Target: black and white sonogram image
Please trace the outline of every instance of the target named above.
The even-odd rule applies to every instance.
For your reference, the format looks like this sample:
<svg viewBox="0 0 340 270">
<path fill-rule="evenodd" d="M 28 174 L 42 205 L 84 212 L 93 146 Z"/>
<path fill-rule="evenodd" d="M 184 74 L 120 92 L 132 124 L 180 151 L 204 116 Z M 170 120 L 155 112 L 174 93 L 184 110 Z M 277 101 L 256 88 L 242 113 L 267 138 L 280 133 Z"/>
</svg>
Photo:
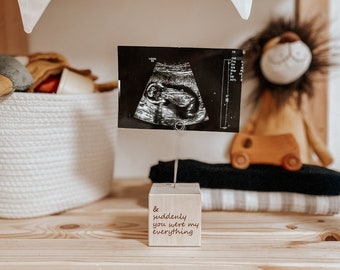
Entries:
<svg viewBox="0 0 340 270">
<path fill-rule="evenodd" d="M 180 125 L 186 126 L 196 124 L 208 120 L 208 116 L 189 62 L 175 64 L 171 64 L 156 62 L 154 69 L 135 112 L 134 117 L 141 120 L 153 124 L 174 127 Z"/>
<path fill-rule="evenodd" d="M 119 75 L 120 85 L 118 127 L 123 128 L 168 129 L 176 129 L 180 127 L 189 130 L 238 132 L 239 128 L 239 120 L 243 62 L 243 51 L 236 49 L 216 49 L 160 47 L 118 46 Z"/>
</svg>

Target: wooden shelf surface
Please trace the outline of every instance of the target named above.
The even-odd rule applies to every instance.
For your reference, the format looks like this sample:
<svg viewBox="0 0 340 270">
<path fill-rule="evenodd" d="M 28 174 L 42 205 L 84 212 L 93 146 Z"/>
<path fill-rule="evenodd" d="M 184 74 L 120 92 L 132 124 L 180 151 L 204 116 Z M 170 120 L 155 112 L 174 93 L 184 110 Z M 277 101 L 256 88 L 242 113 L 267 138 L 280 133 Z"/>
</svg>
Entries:
<svg viewBox="0 0 340 270">
<path fill-rule="evenodd" d="M 202 247 L 148 247 L 148 193 L 152 183 L 146 179 L 121 179 L 114 181 L 111 195 L 103 200 L 59 214 L 39 218 L 14 220 L 0 219 L 0 270 L 25 269 L 36 270 L 43 269 L 56 270 L 75 269 L 239 269 L 245 270 L 252 269 L 340 269 L 340 215 L 332 216 L 321 216 L 284 213 L 216 212 L 202 212 Z"/>
</svg>

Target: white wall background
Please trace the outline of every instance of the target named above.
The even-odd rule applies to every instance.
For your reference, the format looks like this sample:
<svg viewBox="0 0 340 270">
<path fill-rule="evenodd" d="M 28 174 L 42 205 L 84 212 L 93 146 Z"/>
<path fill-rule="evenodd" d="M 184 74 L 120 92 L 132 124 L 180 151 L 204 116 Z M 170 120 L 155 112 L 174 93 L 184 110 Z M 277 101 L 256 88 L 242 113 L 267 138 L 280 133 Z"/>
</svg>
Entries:
<svg viewBox="0 0 340 270">
<path fill-rule="evenodd" d="M 93 72 L 99 76 L 99 81 L 106 81 L 118 79 L 117 45 L 138 45 L 225 48 L 237 47 L 247 36 L 252 35 L 263 27 L 271 17 L 280 14 L 287 16 L 294 16 L 294 0 L 254 0 L 250 19 L 246 21 L 242 20 L 229 0 L 94 0 L 52 0 L 46 11 L 30 36 L 30 51 L 56 51 L 67 57 L 72 66 L 79 68 L 91 68 Z M 207 162 L 228 162 L 227 150 L 231 139 L 234 135 L 229 133 L 195 132 L 185 132 L 180 136 L 174 131 L 163 131 L 119 129 L 116 148 L 115 177 L 143 177 L 148 176 L 150 166 L 161 160 L 167 160 L 177 158 L 192 158 Z M 336 158 L 335 166 L 340 168 L 340 147 L 339 138 L 340 128 L 336 128 L 340 113 L 340 109 L 336 110 L 336 98 L 340 93 L 333 87 L 331 91 L 330 106 L 330 146 L 334 156 L 338 152 L 339 159 Z M 241 115 L 241 125 L 248 117 L 250 112 L 243 101 Z M 243 83 L 242 100 L 244 100 L 249 92 L 249 84 Z M 336 4 L 340 6 L 339 1 L 333 0 Z"/>
</svg>

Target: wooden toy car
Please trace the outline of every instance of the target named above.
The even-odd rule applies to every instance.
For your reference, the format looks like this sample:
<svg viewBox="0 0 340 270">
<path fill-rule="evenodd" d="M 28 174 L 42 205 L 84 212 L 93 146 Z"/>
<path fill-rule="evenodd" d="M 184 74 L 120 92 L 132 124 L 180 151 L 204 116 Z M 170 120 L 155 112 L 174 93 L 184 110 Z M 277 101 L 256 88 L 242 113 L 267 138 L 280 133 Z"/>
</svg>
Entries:
<svg viewBox="0 0 340 270">
<path fill-rule="evenodd" d="M 242 169 L 246 169 L 251 164 L 266 164 L 283 166 L 286 170 L 294 171 L 298 170 L 303 166 L 300 157 L 299 148 L 293 135 L 289 134 L 261 136 L 251 135 L 244 133 L 238 133 L 235 137 L 230 150 L 231 165 L 235 168 Z"/>
</svg>

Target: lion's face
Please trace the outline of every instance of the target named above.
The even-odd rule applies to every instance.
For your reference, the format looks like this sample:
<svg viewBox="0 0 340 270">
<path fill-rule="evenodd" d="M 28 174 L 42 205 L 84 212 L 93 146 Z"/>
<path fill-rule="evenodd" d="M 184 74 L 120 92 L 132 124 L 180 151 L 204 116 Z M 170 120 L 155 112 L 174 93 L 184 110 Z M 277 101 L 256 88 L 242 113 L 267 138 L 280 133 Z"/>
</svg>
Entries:
<svg viewBox="0 0 340 270">
<path fill-rule="evenodd" d="M 312 59 L 312 54 L 309 48 L 305 43 L 300 40 L 297 40 L 292 42 L 278 43 L 264 51 L 261 58 L 260 63 L 260 67 L 265 78 L 272 83 L 277 84 L 287 84 L 291 83 L 295 81 L 303 75 L 308 69 L 311 63 Z"/>
</svg>

